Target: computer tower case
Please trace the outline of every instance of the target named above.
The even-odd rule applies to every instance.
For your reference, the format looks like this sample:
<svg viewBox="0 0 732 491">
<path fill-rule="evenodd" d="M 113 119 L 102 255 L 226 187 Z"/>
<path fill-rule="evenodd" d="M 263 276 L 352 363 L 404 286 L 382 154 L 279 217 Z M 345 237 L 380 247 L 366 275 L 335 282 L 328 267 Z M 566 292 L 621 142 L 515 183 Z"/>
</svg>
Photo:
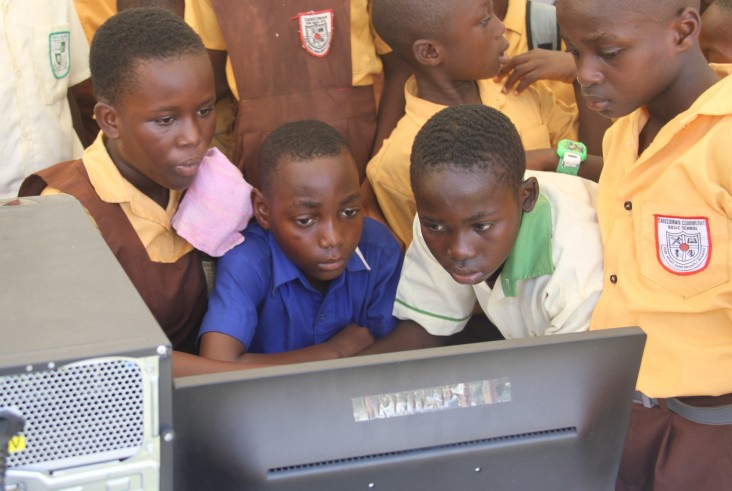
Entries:
<svg viewBox="0 0 732 491">
<path fill-rule="evenodd" d="M 80 203 L 69 195 L 52 196 L 0 200 L 0 408 L 20 412 L 26 421 L 24 431 L 10 442 L 6 473 L 6 489 L 28 491 L 45 490 L 104 491 L 172 489 L 171 345 Z"/>
</svg>

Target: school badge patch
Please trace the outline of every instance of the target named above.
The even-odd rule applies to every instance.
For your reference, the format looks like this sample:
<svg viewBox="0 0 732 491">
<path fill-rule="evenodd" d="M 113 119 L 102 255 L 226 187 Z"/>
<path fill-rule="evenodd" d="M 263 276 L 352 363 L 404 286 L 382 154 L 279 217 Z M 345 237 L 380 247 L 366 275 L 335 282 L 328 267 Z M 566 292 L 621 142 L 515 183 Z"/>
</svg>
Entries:
<svg viewBox="0 0 732 491">
<path fill-rule="evenodd" d="M 56 79 L 64 78 L 69 73 L 70 67 L 70 31 L 62 31 L 49 34 L 49 53 L 52 71 Z"/>
<path fill-rule="evenodd" d="M 322 11 L 314 11 L 297 14 L 301 42 L 303 47 L 310 54 L 317 57 L 325 57 L 328 53 L 331 46 L 333 27 L 333 20 L 334 16 L 332 10 L 326 10 Z"/>
<path fill-rule="evenodd" d="M 677 217 L 654 215 L 655 224 L 657 255 L 660 262 L 665 269 L 672 273 L 680 275 L 690 275 L 704 270 L 708 265 L 711 258 L 711 247 L 709 225 L 709 220 L 705 217 Z"/>
</svg>

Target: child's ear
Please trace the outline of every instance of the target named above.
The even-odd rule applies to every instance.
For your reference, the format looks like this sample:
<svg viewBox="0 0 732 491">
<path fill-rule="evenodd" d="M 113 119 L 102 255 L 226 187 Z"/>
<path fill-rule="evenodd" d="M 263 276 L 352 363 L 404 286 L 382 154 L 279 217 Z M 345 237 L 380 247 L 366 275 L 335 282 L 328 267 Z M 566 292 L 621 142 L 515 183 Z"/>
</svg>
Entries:
<svg viewBox="0 0 732 491">
<path fill-rule="evenodd" d="M 264 229 L 270 229 L 269 206 L 267 201 L 260 190 L 258 188 L 254 188 L 251 195 L 253 211 L 259 225 Z"/>
<path fill-rule="evenodd" d="M 677 46 L 683 51 L 687 50 L 697 43 L 701 27 L 701 21 L 700 16 L 697 10 L 691 7 L 685 7 L 676 17 L 672 25 L 676 38 L 675 38 Z"/>
<path fill-rule="evenodd" d="M 94 115 L 98 125 L 109 139 L 117 139 L 119 135 L 119 117 L 117 111 L 114 107 L 107 103 L 101 101 L 96 103 L 94 110 Z"/>
<path fill-rule="evenodd" d="M 524 212 L 528 212 L 532 211 L 537 201 L 539 193 L 539 185 L 537 179 L 534 177 L 528 177 L 521 185 L 519 191 L 522 205 L 522 209 Z"/>
<path fill-rule="evenodd" d="M 419 39 L 413 43 L 412 48 L 414 58 L 419 64 L 431 67 L 438 65 L 441 61 L 440 51 L 432 41 L 423 39 Z"/>
</svg>

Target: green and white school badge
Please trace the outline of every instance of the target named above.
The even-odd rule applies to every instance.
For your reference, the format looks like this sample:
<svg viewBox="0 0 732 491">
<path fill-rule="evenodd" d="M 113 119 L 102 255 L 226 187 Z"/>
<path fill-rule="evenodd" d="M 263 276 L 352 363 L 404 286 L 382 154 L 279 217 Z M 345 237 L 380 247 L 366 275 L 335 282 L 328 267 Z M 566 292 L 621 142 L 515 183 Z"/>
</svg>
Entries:
<svg viewBox="0 0 732 491">
<path fill-rule="evenodd" d="M 70 67 L 70 31 L 62 31 L 49 34 L 49 52 L 51 67 L 55 78 L 59 79 L 63 78 L 69 73 Z"/>
</svg>

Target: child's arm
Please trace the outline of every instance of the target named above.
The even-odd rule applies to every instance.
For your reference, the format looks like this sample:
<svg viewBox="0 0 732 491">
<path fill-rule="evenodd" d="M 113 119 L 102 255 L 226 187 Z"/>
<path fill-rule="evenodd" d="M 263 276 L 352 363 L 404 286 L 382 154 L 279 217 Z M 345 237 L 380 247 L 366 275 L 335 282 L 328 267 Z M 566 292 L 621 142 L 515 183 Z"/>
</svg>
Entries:
<svg viewBox="0 0 732 491">
<path fill-rule="evenodd" d="M 405 112 L 405 101 L 404 86 L 406 81 L 412 74 L 411 68 L 400 58 L 392 52 L 381 56 L 384 69 L 384 76 L 382 90 L 380 96 L 378 110 L 377 130 L 371 156 L 375 155 L 381 147 L 383 140 L 387 138 Z"/>
<path fill-rule="evenodd" d="M 571 54 L 561 51 L 534 49 L 511 58 L 502 68 L 495 79 L 499 81 L 506 79 L 504 85 L 504 93 L 513 90 L 517 94 L 522 92 L 533 83 L 540 80 L 554 80 L 572 84 L 576 76 L 576 66 Z"/>
<path fill-rule="evenodd" d="M 402 320 L 390 334 L 376 341 L 364 350 L 358 353 L 359 356 L 382 353 L 411 350 L 443 346 L 447 343 L 449 336 L 439 336 L 428 333 L 422 326 L 411 320 Z"/>
<path fill-rule="evenodd" d="M 200 352 L 203 357 L 226 362 L 235 362 L 242 368 L 253 368 L 305 362 L 326 360 L 351 356 L 362 350 L 373 342 L 373 337 L 367 328 L 354 324 L 350 324 L 324 343 L 319 344 L 300 349 L 277 353 L 247 353 L 245 347 L 236 339 L 225 334 L 214 332 L 210 332 L 203 335 L 200 342 Z"/>
</svg>

